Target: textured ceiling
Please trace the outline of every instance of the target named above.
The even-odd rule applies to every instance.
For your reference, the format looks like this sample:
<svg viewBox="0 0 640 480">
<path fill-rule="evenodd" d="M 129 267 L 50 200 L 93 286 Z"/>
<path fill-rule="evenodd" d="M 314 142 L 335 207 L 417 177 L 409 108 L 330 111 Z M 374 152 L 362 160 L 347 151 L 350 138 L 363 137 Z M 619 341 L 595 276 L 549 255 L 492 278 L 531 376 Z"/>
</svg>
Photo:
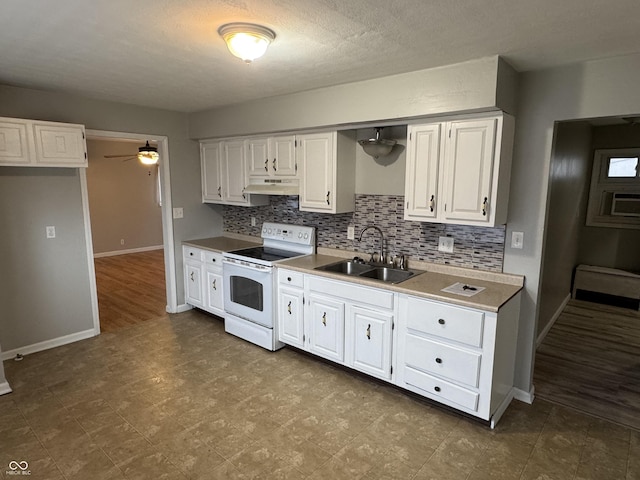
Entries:
<svg viewBox="0 0 640 480">
<path fill-rule="evenodd" d="M 0 0 L 0 83 L 73 93 L 103 99 L 188 112 L 260 98 L 445 65 L 492 55 L 501 55 L 519 71 L 530 70 L 610 56 L 640 52 L 640 0 L 205 0 Z M 229 54 L 215 30 L 229 21 L 249 21 L 271 27 L 278 36 L 264 57 L 248 66 Z"/>
</svg>

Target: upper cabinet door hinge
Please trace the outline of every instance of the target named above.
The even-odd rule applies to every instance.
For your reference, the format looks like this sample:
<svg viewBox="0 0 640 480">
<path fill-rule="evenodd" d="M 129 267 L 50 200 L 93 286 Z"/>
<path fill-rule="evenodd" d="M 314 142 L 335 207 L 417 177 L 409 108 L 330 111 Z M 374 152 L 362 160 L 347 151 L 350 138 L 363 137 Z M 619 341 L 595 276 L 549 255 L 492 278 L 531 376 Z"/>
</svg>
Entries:
<svg viewBox="0 0 640 480">
<path fill-rule="evenodd" d="M 294 170 L 296 174 L 298 170 L 298 168 L 297 161 L 294 165 Z"/>
<path fill-rule="evenodd" d="M 85 139 L 85 132 L 82 132 L 83 139 Z"/>
<path fill-rule="evenodd" d="M 298 147 L 297 146 L 297 140 L 294 140 L 294 148 Z"/>
<path fill-rule="evenodd" d="M 451 137 L 451 129 L 449 129 L 448 136 L 450 139 Z"/>
</svg>

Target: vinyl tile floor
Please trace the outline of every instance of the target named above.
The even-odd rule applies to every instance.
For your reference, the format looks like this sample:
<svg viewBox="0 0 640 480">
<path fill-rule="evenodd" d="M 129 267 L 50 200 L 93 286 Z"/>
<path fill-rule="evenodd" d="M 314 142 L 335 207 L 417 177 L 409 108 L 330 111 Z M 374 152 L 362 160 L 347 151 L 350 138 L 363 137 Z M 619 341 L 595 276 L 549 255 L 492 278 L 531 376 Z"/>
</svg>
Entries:
<svg viewBox="0 0 640 480">
<path fill-rule="evenodd" d="M 0 397 L 0 479 L 14 479 L 27 464 L 31 479 L 327 479 L 332 480 L 435 479 L 558 479 L 640 480 L 640 433 L 567 408 L 537 399 L 531 406 L 514 400 L 495 430 L 407 395 L 390 386 L 380 384 L 287 348 L 272 353 L 224 333 L 221 320 L 197 311 L 164 316 L 85 340 L 3 363 L 14 392 Z"/>
</svg>

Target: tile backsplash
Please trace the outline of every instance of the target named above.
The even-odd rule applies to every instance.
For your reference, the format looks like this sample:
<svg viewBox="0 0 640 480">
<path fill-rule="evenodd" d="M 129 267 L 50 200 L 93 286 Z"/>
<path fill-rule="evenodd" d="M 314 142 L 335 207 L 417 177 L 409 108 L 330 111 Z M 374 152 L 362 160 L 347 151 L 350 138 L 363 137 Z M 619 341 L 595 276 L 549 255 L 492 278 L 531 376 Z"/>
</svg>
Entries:
<svg viewBox="0 0 640 480">
<path fill-rule="evenodd" d="M 502 272 L 505 241 L 505 226 L 490 228 L 410 221 L 404 220 L 404 196 L 357 194 L 355 212 L 336 215 L 298 211 L 298 196 L 272 196 L 269 205 L 257 207 L 241 207 L 225 205 L 223 209 L 223 227 L 225 232 L 249 235 L 259 237 L 261 224 L 266 221 L 316 226 L 317 246 L 362 252 L 367 259 L 370 252 L 379 251 L 379 234 L 374 230 L 368 230 L 360 241 L 347 239 L 347 226 L 355 226 L 356 238 L 363 228 L 369 225 L 376 225 L 384 231 L 386 252 L 393 254 L 405 254 L 414 259 L 455 266 L 498 272 Z M 437 250 L 438 236 L 452 236 L 455 243 L 453 253 L 444 253 Z M 250 227 L 250 217 L 256 217 L 256 227 Z"/>
</svg>

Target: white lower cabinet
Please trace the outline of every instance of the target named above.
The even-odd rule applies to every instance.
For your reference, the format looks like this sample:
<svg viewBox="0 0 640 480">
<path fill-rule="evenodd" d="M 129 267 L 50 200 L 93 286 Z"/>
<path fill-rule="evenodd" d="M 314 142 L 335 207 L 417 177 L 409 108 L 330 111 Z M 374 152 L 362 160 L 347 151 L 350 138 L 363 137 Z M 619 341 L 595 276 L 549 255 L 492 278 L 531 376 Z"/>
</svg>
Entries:
<svg viewBox="0 0 640 480">
<path fill-rule="evenodd" d="M 189 246 L 183 246 L 183 258 L 185 277 L 185 302 L 191 305 L 220 316 L 224 316 L 224 305 L 222 267 L 222 254 Z"/>
<path fill-rule="evenodd" d="M 290 270 L 278 267 L 278 335 L 280 341 L 392 383 L 397 386 L 490 422 L 493 428 L 515 395 L 513 385 L 520 300 L 520 293 L 511 298 L 496 312 L 458 306 L 447 303 Z"/>
<path fill-rule="evenodd" d="M 494 426 L 514 396 L 513 382 L 520 297 L 520 293 L 506 303 L 497 313 L 455 306 L 441 302 L 400 294 L 396 350 L 394 362 L 397 366 L 396 385 L 488 421 Z"/>
</svg>

